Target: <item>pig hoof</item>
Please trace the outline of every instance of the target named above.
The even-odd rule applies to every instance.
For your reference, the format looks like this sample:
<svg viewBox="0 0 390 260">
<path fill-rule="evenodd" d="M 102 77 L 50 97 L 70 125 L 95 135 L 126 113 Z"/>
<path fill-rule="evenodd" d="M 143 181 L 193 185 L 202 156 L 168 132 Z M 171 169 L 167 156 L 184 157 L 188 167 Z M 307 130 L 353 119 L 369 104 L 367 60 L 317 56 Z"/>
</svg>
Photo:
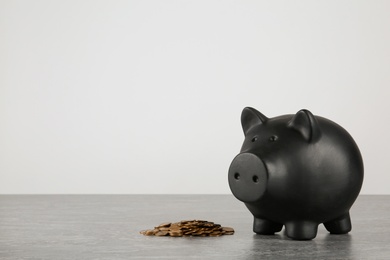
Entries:
<svg viewBox="0 0 390 260">
<path fill-rule="evenodd" d="M 278 223 L 263 219 L 258 218 L 254 218 L 253 231 L 258 234 L 263 235 L 272 235 L 276 232 L 282 231 L 281 230 L 283 226 L 283 225 Z"/>
<path fill-rule="evenodd" d="M 290 222 L 285 224 L 286 230 L 286 235 L 290 238 L 297 240 L 310 240 L 316 237 L 318 226 L 318 224 L 313 222 L 301 221 L 303 222 Z"/>
<path fill-rule="evenodd" d="M 347 214 L 340 216 L 342 217 L 337 218 L 334 220 L 324 223 L 325 228 L 332 234 L 344 234 L 348 233 L 352 229 L 350 217 L 349 213 L 345 213 Z"/>
</svg>

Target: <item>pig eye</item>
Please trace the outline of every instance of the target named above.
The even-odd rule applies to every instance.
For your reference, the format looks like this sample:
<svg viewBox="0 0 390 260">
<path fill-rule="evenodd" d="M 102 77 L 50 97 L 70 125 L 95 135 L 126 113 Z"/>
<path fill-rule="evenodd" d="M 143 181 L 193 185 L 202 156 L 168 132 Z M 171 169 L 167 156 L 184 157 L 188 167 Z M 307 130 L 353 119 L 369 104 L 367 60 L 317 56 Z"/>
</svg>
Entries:
<svg viewBox="0 0 390 260">
<path fill-rule="evenodd" d="M 271 138 L 270 136 L 269 141 L 273 142 L 277 140 L 279 138 L 275 135 L 271 136 Z"/>
<path fill-rule="evenodd" d="M 256 136 L 254 136 L 251 141 L 254 142 L 258 140 L 258 137 Z"/>
</svg>

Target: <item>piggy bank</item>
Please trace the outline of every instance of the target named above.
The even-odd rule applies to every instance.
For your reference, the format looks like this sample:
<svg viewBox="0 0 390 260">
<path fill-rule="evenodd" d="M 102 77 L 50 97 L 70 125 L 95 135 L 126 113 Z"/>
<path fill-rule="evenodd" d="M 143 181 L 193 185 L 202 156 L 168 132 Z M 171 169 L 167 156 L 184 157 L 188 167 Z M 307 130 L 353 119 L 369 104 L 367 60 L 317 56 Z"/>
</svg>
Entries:
<svg viewBox="0 0 390 260">
<path fill-rule="evenodd" d="M 360 191 L 363 180 L 363 161 L 357 145 L 349 133 L 339 125 L 332 121 L 319 116 L 315 116 L 309 111 L 304 109 L 299 111 L 294 115 L 285 115 L 269 118 L 253 108 L 247 107 L 242 110 L 241 122 L 245 137 L 240 153 L 235 157 L 230 166 L 228 174 L 228 180 L 231 191 L 236 198 L 244 203 L 254 217 L 253 230 L 256 234 L 270 235 L 280 231 L 285 225 L 285 233 L 289 238 L 299 240 L 309 240 L 316 237 L 319 224 L 323 223 L 326 229 L 332 234 L 345 234 L 351 230 L 351 223 L 349 211 Z"/>
</svg>

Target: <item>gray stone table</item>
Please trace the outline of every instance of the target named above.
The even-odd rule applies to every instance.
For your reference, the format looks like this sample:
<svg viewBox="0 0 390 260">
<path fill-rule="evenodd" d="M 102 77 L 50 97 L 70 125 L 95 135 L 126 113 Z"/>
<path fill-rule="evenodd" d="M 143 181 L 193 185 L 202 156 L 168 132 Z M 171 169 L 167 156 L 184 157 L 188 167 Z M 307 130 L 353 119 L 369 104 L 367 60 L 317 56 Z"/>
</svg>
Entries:
<svg viewBox="0 0 390 260">
<path fill-rule="evenodd" d="M 351 211 L 353 229 L 349 235 L 329 235 L 321 224 L 317 237 L 310 241 L 294 241 L 287 238 L 282 232 L 272 236 L 260 236 L 252 233 L 252 217 L 243 204 L 230 195 L 0 195 L 0 259 L 266 259 L 390 259 L 390 196 L 359 196 Z M 185 219 L 204 219 L 226 226 L 234 227 L 235 235 L 216 237 L 150 237 L 139 234 L 140 230 L 151 228 L 162 222 L 176 222 Z"/>
</svg>

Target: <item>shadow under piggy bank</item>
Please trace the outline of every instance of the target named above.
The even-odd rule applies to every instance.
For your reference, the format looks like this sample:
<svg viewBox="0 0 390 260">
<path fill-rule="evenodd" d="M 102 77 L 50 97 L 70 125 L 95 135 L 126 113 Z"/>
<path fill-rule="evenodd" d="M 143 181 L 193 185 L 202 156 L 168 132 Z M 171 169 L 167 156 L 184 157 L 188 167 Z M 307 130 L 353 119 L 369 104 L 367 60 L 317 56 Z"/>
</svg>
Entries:
<svg viewBox="0 0 390 260">
<path fill-rule="evenodd" d="M 324 236 L 322 234 L 319 239 L 308 241 L 300 241 L 288 239 L 283 235 L 268 236 L 260 235 L 254 235 L 252 242 L 251 247 L 245 250 L 246 254 L 244 258 L 247 260 L 263 258 L 274 259 L 349 259 L 353 257 L 352 240 L 351 236 L 347 234 L 339 236 L 328 234 Z"/>
</svg>

